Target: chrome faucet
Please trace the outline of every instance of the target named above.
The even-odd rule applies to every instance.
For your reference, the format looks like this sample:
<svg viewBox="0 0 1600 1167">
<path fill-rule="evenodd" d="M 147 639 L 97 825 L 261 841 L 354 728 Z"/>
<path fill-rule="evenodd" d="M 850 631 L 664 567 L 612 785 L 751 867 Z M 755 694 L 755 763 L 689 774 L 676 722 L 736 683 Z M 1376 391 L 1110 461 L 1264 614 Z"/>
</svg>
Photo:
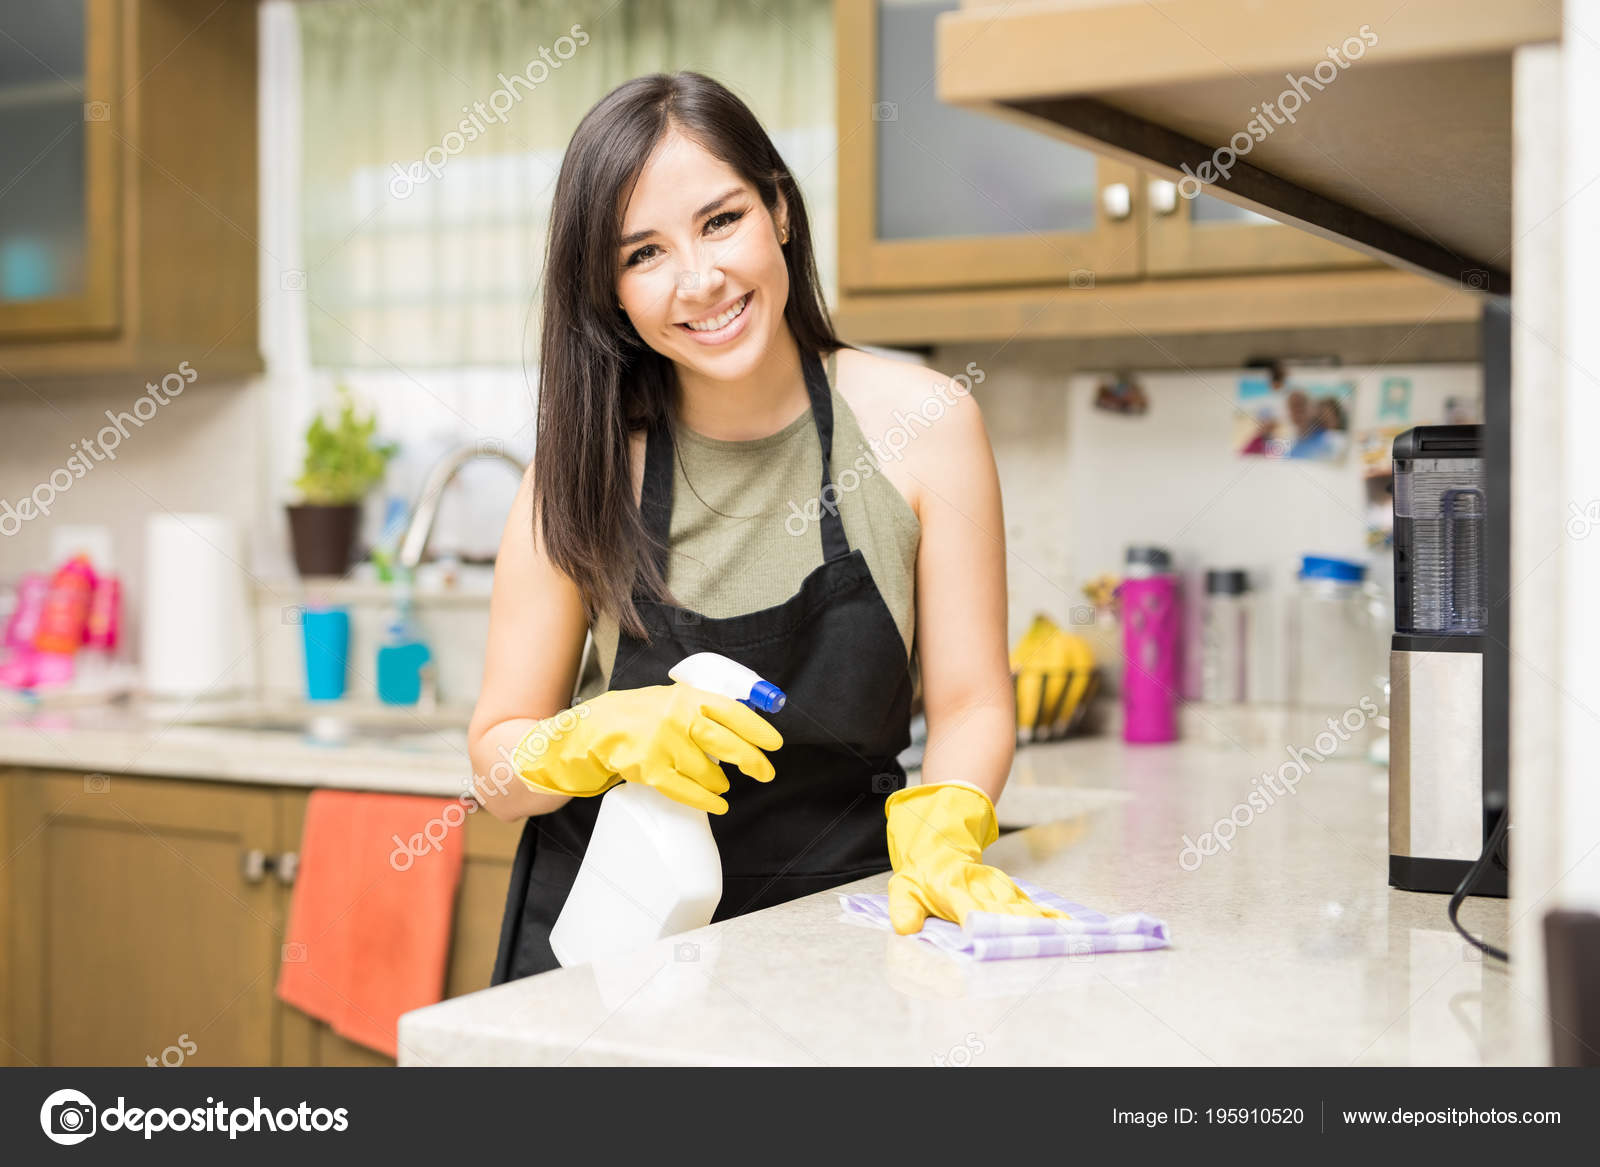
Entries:
<svg viewBox="0 0 1600 1167">
<path fill-rule="evenodd" d="M 466 464 L 479 458 L 499 458 L 514 468 L 520 479 L 527 469 L 527 464 L 507 452 L 499 442 L 490 440 L 461 446 L 446 454 L 430 471 L 409 517 L 395 562 L 409 572 L 414 572 L 421 561 L 436 517 L 442 493 Z"/>
</svg>

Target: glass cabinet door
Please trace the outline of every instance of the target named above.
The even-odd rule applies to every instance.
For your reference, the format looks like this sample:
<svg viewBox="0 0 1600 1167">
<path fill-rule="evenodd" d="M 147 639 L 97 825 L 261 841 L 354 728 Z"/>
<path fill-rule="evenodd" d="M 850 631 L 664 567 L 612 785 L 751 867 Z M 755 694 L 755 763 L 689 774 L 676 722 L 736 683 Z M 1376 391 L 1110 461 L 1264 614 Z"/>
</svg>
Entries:
<svg viewBox="0 0 1600 1167">
<path fill-rule="evenodd" d="M 102 0 L 0 0 L 0 149 L 0 336 L 101 331 L 114 324 L 116 187 L 111 174 L 114 104 L 109 86 L 113 62 L 115 6 Z"/>
<path fill-rule="evenodd" d="M 1146 175 L 1146 270 L 1151 276 L 1243 273 L 1295 269 L 1305 270 L 1378 266 L 1379 262 L 1361 252 L 1203 192 L 1185 198 L 1176 183 Z"/>
<path fill-rule="evenodd" d="M 1080 284 L 1138 274 L 1139 247 L 1131 194 L 1136 171 L 1051 136 L 1047 131 L 939 101 L 935 33 L 939 15 L 959 8 L 958 0 L 838 0 L 841 287 L 856 291 L 1042 283 Z"/>
</svg>

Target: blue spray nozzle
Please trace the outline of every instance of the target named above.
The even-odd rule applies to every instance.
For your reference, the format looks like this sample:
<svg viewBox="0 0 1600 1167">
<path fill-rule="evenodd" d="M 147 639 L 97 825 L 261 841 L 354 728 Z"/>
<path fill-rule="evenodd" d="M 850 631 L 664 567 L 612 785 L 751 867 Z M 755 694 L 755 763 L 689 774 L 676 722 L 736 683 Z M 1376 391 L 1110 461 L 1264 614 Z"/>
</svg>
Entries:
<svg viewBox="0 0 1600 1167">
<path fill-rule="evenodd" d="M 764 680 L 758 680 L 752 687 L 749 697 L 745 699 L 745 703 L 761 712 L 775 713 L 781 710 L 786 702 L 786 696 L 778 687 Z"/>
</svg>

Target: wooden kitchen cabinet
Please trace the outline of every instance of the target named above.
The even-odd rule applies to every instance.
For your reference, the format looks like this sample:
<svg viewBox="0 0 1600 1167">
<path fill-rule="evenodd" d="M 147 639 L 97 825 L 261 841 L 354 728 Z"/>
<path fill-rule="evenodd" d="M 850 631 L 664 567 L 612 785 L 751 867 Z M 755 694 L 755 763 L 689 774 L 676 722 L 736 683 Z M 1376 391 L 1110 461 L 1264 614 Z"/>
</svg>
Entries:
<svg viewBox="0 0 1600 1167">
<path fill-rule="evenodd" d="M 7 1049 L 14 1065 L 142 1065 L 171 1046 L 204 1065 L 267 1065 L 273 1061 L 273 996 L 283 918 L 273 885 L 248 880 L 240 862 L 244 852 L 274 845 L 276 791 L 239 785 L 97 774 L 24 771 L 7 774 L 10 932 L 6 946 L 10 965 Z"/>
<path fill-rule="evenodd" d="M 1403 326 L 1448 328 L 1477 320 L 1478 306 L 1470 291 L 1391 267 L 1354 248 L 1278 222 L 1203 192 L 1191 199 L 1130 157 L 1098 152 L 1055 132 L 1050 124 L 991 102 L 978 111 L 937 99 L 961 64 L 968 43 L 976 61 L 994 56 L 980 22 L 963 43 L 944 51 L 935 30 L 968 4 L 955 0 L 835 0 L 837 81 L 838 289 L 832 317 L 842 337 L 853 343 L 919 347 L 948 342 L 1036 338 L 1118 338 Z M 1050 72 L 1073 73 L 1074 52 L 1031 46 Z"/>
<path fill-rule="evenodd" d="M 10 53 L 0 54 L 0 138 L 8 147 L 0 168 L 7 212 L 0 219 L 0 364 L 16 376 L 117 374 L 144 379 L 164 377 L 186 361 L 201 377 L 258 372 L 257 152 L 257 5 L 251 0 L 63 0 L 59 3 L 11 6 Z"/>
<path fill-rule="evenodd" d="M 838 0 L 836 6 L 839 246 L 839 290 L 852 293 L 1049 283 L 1065 285 L 1139 275 L 1139 224 L 1134 211 L 1136 168 L 1100 158 L 1090 151 L 938 102 L 932 74 L 935 20 L 940 13 L 957 9 L 956 0 Z"/>
<path fill-rule="evenodd" d="M 309 790 L 132 775 L 15 770 L 0 772 L 0 838 L 12 860 L 0 868 L 0 1003 L 7 1024 L 0 1038 L 0 1065 L 146 1065 L 146 1057 L 177 1059 L 200 1065 L 384 1066 L 394 1060 L 338 1036 L 326 1025 L 279 1001 L 274 994 L 292 892 L 292 858 L 298 849 Z M 488 987 L 496 953 L 500 921 L 521 824 L 502 823 L 482 810 L 463 824 L 466 857 L 457 899 L 445 995 L 451 997 Z"/>
</svg>

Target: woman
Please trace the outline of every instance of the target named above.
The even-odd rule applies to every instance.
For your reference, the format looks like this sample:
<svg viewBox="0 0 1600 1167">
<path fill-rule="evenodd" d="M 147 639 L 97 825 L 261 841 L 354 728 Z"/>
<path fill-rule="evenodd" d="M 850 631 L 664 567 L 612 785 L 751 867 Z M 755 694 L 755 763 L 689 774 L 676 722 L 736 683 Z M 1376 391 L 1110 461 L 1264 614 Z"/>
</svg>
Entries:
<svg viewBox="0 0 1600 1167">
<path fill-rule="evenodd" d="M 527 819 L 512 875 L 493 983 L 558 967 L 548 937 L 576 875 L 604 792 L 619 781 L 644 781 L 683 803 L 708 810 L 724 868 L 719 920 L 888 870 L 894 927 L 915 933 L 929 914 L 959 922 L 972 909 L 1043 915 L 1006 876 L 978 860 L 996 834 L 993 806 L 1012 763 L 1015 717 L 1006 650 L 1003 522 L 995 468 L 978 408 L 951 379 L 847 347 L 834 335 L 819 293 L 806 212 L 796 183 L 751 111 L 721 85 L 694 72 L 636 78 L 604 97 L 576 128 L 558 176 L 547 252 L 536 457 L 506 526 L 495 575 L 484 685 L 468 734 L 476 775 L 515 773 L 513 780 L 475 780 L 480 798 L 498 819 Z M 788 704 L 769 719 L 729 699 L 668 680 L 668 668 L 694 651 L 723 652 L 784 689 Z M 908 788 L 896 757 L 908 744 L 916 639 L 929 732 L 922 785 Z M 591 624 L 606 685 L 568 712 L 587 629 Z M 894 455 L 879 462 L 868 448 L 898 440 Z"/>
</svg>

